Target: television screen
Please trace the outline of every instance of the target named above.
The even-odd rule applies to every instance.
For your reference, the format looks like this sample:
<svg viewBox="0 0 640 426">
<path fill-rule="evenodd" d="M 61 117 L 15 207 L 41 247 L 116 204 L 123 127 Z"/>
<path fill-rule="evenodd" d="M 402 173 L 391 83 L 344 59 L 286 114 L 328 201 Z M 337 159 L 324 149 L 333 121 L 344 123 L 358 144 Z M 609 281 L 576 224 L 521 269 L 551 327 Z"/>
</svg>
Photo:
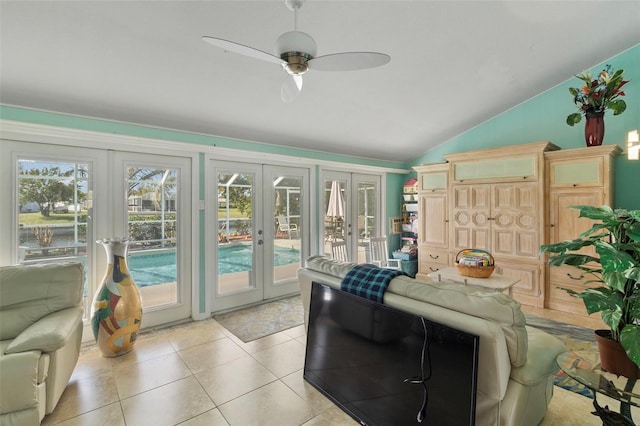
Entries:
<svg viewBox="0 0 640 426">
<path fill-rule="evenodd" d="M 476 389 L 477 381 L 478 337 L 400 310 L 314 282 L 312 288 L 304 372 L 304 378 L 360 423 L 368 425 L 473 425 L 475 420 Z"/>
</svg>

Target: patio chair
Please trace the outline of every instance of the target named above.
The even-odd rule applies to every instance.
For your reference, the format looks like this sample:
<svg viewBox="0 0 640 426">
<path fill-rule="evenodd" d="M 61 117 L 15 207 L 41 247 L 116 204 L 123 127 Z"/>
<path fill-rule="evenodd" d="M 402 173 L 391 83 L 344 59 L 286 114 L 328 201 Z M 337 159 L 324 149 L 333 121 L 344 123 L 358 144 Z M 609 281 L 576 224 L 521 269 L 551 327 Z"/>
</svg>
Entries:
<svg viewBox="0 0 640 426">
<path fill-rule="evenodd" d="M 347 251 L 346 243 L 343 239 L 343 241 L 334 241 L 331 243 L 332 255 L 333 259 L 338 261 L 345 262 L 349 262 L 349 259 Z"/>
<path fill-rule="evenodd" d="M 277 232 L 285 232 L 289 235 L 288 236 L 290 240 L 292 232 L 296 234 L 297 238 L 299 235 L 299 231 L 297 225 L 298 224 L 290 224 L 288 218 L 284 216 L 278 216 L 277 219 L 278 223 L 278 227 Z"/>
<path fill-rule="evenodd" d="M 388 254 L 388 247 L 386 235 L 381 237 L 371 237 L 369 244 L 370 259 L 371 263 L 379 267 L 384 268 L 402 270 L 401 265 L 401 259 L 389 259 Z"/>
</svg>

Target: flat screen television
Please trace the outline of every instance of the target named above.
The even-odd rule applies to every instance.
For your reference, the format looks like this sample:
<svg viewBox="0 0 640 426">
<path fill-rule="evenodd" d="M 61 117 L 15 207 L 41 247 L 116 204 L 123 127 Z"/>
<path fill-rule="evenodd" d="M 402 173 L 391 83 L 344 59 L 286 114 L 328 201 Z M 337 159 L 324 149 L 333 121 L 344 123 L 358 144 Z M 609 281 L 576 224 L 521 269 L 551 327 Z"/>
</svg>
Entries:
<svg viewBox="0 0 640 426">
<path fill-rule="evenodd" d="M 475 423 L 478 353 L 479 337 L 420 317 L 313 281 L 312 288 L 304 370 L 304 378 L 361 424 L 370 425 L 471 425 Z"/>
</svg>

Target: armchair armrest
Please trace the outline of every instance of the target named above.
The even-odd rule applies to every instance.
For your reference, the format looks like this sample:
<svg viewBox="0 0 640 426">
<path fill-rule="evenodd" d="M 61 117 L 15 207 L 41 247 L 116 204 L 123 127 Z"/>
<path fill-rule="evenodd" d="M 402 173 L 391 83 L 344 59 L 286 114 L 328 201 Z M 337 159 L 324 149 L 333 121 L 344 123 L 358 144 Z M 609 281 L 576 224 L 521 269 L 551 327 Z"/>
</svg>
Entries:
<svg viewBox="0 0 640 426">
<path fill-rule="evenodd" d="M 14 339 L 8 346 L 5 353 L 9 354 L 33 350 L 39 350 L 43 352 L 52 352 L 64 346 L 80 321 L 82 321 L 82 308 L 76 307 L 55 312 L 42 318 L 38 321 L 27 328 Z"/>
</svg>

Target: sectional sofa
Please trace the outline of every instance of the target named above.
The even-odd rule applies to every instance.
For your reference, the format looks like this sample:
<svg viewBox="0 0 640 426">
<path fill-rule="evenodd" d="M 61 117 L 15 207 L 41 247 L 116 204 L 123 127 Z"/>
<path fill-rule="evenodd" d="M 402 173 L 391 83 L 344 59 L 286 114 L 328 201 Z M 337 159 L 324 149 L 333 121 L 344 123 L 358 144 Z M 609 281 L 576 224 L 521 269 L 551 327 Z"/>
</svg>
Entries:
<svg viewBox="0 0 640 426">
<path fill-rule="evenodd" d="M 521 426 L 538 425 L 545 416 L 553 394 L 554 373 L 558 370 L 555 358 L 567 349 L 559 339 L 541 330 L 527 326 L 525 317 L 518 302 L 506 294 L 481 290 L 459 284 L 422 281 L 401 275 L 391 281 L 384 295 L 383 304 L 480 336 L 476 408 L 476 425 Z M 310 256 L 298 273 L 305 316 L 305 325 L 308 326 L 310 299 L 312 281 L 340 289 L 341 280 L 355 264 L 339 262 L 322 256 Z"/>
<path fill-rule="evenodd" d="M 59 263 L 27 266 L 23 265 L 0 267 L 0 425 L 38 425 L 45 416 L 53 411 L 67 385 L 78 359 L 81 345 L 83 309 L 82 305 L 84 278 L 82 263 Z"/>
</svg>

